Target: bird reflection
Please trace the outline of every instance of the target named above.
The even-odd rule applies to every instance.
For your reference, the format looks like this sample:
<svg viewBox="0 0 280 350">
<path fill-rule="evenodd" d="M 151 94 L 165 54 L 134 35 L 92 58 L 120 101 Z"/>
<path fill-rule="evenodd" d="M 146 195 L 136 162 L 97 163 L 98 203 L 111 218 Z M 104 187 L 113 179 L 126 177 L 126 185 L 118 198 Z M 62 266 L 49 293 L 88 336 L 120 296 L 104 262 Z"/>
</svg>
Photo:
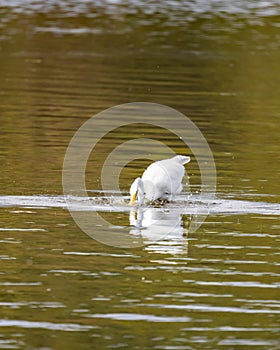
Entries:
<svg viewBox="0 0 280 350">
<path fill-rule="evenodd" d="M 148 207 L 142 207 L 133 207 L 130 212 L 129 218 L 130 224 L 132 227 L 130 230 L 130 234 L 137 235 L 141 236 L 141 237 L 150 241 L 156 241 L 164 239 L 172 239 L 181 238 L 186 235 L 185 231 L 182 224 L 182 217 L 181 213 L 176 212 L 168 210 L 164 208 Z"/>
</svg>

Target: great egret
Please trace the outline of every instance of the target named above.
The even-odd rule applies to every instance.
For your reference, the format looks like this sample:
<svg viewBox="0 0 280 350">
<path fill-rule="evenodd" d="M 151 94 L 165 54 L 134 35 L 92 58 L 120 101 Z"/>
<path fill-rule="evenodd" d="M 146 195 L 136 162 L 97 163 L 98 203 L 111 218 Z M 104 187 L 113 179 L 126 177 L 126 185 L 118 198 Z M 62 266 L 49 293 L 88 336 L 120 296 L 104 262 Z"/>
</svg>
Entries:
<svg viewBox="0 0 280 350">
<path fill-rule="evenodd" d="M 180 193 L 182 190 L 182 181 L 185 171 L 184 165 L 190 161 L 190 157 L 187 156 L 178 155 L 169 159 L 154 162 L 145 170 L 141 178 L 139 177 L 135 179 L 130 188 L 130 205 L 134 205 L 136 197 L 139 205 L 143 204 L 145 199 L 149 202 L 154 201 L 159 199 L 164 200 L 171 200 L 174 195 Z"/>
</svg>

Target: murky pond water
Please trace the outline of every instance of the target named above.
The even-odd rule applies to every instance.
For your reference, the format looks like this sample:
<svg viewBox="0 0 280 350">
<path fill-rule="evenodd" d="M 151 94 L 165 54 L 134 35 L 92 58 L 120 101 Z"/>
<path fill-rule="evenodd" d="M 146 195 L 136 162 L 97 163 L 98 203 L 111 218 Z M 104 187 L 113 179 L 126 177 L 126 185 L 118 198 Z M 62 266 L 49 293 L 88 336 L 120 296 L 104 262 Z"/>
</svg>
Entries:
<svg viewBox="0 0 280 350">
<path fill-rule="evenodd" d="M 279 96 L 280 58 L 279 1 L 256 2 L 178 1 L 153 2 L 133 1 L 29 1 L 2 1 L 0 5 L 0 116 L 1 126 L 0 149 L 1 168 L 0 199 L 0 349 L 237 349 L 280 349 L 279 258 L 279 217 L 280 103 Z M 115 232 L 117 239 L 124 233 L 145 244 L 131 249 L 115 248 L 92 239 L 77 227 L 67 209 L 61 183 L 64 155 L 74 133 L 91 116 L 117 104 L 137 101 L 151 102 L 167 105 L 187 115 L 200 129 L 212 149 L 217 169 L 217 196 L 210 206 L 197 197 L 200 180 L 198 165 L 193 156 L 187 167 L 192 197 L 186 192 L 164 207 L 146 207 L 140 212 L 133 212 L 127 204 L 129 184 L 150 162 L 144 156 L 126 166 L 120 174 L 120 193 L 100 192 L 100 170 L 107 154 L 116 146 L 140 134 L 165 143 L 176 153 L 185 153 L 184 145 L 176 137 L 156 128 L 122 128 L 104 138 L 88 161 L 86 184 L 92 199 L 91 207 L 84 207 L 83 198 L 73 197 L 75 210 L 101 216 L 112 223 L 110 227 L 97 223 L 94 232 L 102 239 Z M 207 219 L 197 231 L 191 233 L 188 226 L 194 216 L 204 212 L 206 206 L 209 211 Z M 171 225 L 173 234 L 166 236 Z"/>
</svg>

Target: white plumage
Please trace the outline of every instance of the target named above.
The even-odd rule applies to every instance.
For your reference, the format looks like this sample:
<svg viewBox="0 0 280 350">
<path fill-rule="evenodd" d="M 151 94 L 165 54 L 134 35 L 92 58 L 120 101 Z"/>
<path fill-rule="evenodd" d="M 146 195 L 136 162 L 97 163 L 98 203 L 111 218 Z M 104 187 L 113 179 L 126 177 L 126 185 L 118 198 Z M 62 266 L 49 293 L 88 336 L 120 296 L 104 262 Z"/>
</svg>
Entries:
<svg viewBox="0 0 280 350">
<path fill-rule="evenodd" d="M 182 182 L 185 172 L 184 164 L 188 163 L 190 161 L 190 157 L 186 156 L 178 155 L 172 158 L 154 162 L 145 170 L 141 178 L 139 177 L 135 179 L 131 186 L 130 191 L 131 200 L 129 204 L 133 205 L 137 197 L 138 204 L 140 205 L 144 204 L 144 200 L 151 202 L 159 199 L 164 200 L 171 200 L 173 196 L 181 192 L 182 190 Z"/>
</svg>

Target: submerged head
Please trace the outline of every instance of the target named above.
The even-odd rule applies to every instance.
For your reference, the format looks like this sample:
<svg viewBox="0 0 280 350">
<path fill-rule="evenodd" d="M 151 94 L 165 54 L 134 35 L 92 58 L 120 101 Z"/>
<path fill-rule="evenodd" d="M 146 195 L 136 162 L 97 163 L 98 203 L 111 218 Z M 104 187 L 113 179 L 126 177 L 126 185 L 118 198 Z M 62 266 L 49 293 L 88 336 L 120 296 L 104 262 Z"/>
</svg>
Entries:
<svg viewBox="0 0 280 350">
<path fill-rule="evenodd" d="M 140 205 L 142 205 L 144 200 L 144 187 L 142 179 L 138 177 L 138 178 L 135 179 L 130 188 L 130 205 L 134 205 L 136 198 L 137 198 L 139 206 Z"/>
</svg>

